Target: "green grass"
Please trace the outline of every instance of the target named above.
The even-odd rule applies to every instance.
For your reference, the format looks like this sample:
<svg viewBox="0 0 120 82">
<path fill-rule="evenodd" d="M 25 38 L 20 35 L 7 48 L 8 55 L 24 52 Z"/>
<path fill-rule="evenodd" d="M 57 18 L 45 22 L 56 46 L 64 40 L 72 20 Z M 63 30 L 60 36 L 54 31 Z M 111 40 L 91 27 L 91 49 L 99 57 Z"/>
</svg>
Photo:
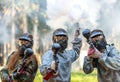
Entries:
<svg viewBox="0 0 120 82">
<path fill-rule="evenodd" d="M 71 81 L 72 82 L 97 82 L 97 78 L 96 71 L 94 71 L 94 72 L 90 74 L 86 74 L 82 71 L 78 72 L 72 72 Z"/>
<path fill-rule="evenodd" d="M 72 72 L 71 78 L 71 82 L 97 82 L 97 75 L 95 74 L 97 74 L 96 70 L 90 74 L 86 74 L 82 71 L 78 72 Z M 38 71 L 36 76 L 34 82 L 42 82 L 42 77 L 39 71 Z"/>
</svg>

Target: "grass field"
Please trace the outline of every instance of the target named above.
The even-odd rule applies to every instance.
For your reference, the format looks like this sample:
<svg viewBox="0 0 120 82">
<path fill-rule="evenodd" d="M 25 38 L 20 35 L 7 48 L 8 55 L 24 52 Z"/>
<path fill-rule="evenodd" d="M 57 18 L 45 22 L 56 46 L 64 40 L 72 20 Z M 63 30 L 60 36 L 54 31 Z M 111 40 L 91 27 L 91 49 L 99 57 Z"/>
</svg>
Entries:
<svg viewBox="0 0 120 82">
<path fill-rule="evenodd" d="M 73 72 L 72 71 L 71 82 L 97 82 L 97 78 L 96 71 L 95 71 L 90 74 L 86 74 L 82 71 L 78 72 Z M 42 82 L 42 77 L 39 72 L 38 72 L 35 78 L 34 82 Z"/>
</svg>

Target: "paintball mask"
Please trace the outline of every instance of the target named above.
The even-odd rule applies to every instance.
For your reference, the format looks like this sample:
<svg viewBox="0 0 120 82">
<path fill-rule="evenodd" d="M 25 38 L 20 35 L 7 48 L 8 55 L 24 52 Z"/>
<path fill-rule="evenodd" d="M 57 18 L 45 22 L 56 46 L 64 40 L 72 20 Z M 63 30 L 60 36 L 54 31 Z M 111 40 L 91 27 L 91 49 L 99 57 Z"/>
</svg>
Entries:
<svg viewBox="0 0 120 82">
<path fill-rule="evenodd" d="M 56 29 L 53 34 L 53 42 L 55 42 L 59 43 L 60 47 L 61 45 L 60 51 L 63 51 L 67 48 L 68 44 L 68 37 L 67 33 L 64 29 L 60 28 L 58 29 Z M 56 41 L 56 39 L 57 39 L 57 40 Z"/>
<path fill-rule="evenodd" d="M 104 36 L 102 38 L 95 41 L 93 41 L 94 46 L 100 51 L 103 49 L 107 49 L 106 48 L 107 43 L 105 37 L 103 33 L 104 32 L 98 29 L 95 30 L 93 30 L 90 35 L 90 36 L 92 39 L 99 36 Z"/>
<path fill-rule="evenodd" d="M 22 34 L 24 35 L 20 37 L 19 40 L 18 48 L 20 52 L 21 55 L 24 55 L 24 52 L 26 48 L 32 48 L 33 44 L 33 39 L 32 35 L 27 34 L 29 33 L 24 33 L 26 34 Z"/>
<path fill-rule="evenodd" d="M 63 40 L 61 40 L 56 43 L 59 43 L 61 47 L 60 51 L 61 50 L 65 50 L 67 48 L 68 44 L 67 40 L 61 39 Z"/>
<path fill-rule="evenodd" d="M 103 49 L 106 49 L 107 42 L 106 42 L 105 38 L 100 39 L 102 40 L 96 40 L 98 41 L 94 42 L 95 47 L 100 51 Z"/>
</svg>

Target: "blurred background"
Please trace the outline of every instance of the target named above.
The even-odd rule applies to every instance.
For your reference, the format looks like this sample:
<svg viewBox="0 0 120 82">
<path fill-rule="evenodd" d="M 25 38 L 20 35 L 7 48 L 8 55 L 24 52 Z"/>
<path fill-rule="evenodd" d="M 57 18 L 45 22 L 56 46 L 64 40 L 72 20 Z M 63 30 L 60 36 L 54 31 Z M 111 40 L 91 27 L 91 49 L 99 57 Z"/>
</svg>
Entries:
<svg viewBox="0 0 120 82">
<path fill-rule="evenodd" d="M 44 53 L 47 50 L 51 48 L 52 42 L 52 35 L 53 31 L 57 28 L 63 28 L 67 30 L 69 38 L 69 43 L 68 49 L 70 49 L 72 45 L 71 46 L 71 42 L 74 38 L 74 35 L 75 29 L 79 27 L 82 34 L 83 30 L 87 28 L 91 30 L 97 28 L 103 30 L 107 39 L 108 43 L 114 43 L 116 47 L 120 50 L 120 30 L 118 30 L 120 26 L 120 0 L 69 0 L 0 0 L 0 66 L 4 66 L 8 57 L 17 47 L 17 43 L 19 36 L 23 34 L 24 33 L 28 32 L 32 34 L 34 38 L 34 44 L 33 49 L 39 61 L 39 66 L 41 63 L 41 57 Z M 86 39 L 81 35 L 80 36 L 83 40 L 83 44 L 80 55 L 79 59 L 73 64 L 72 70 L 74 71 L 78 71 L 82 69 L 83 59 L 86 54 L 87 56 L 87 50 L 89 45 L 86 43 Z"/>
</svg>

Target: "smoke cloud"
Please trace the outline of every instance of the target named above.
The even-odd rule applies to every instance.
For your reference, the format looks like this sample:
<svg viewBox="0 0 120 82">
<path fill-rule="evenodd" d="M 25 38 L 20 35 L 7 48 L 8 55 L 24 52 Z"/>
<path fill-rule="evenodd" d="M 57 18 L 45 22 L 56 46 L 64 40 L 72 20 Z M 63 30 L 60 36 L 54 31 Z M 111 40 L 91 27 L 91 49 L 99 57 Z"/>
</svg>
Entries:
<svg viewBox="0 0 120 82">
<path fill-rule="evenodd" d="M 5 15 L 4 15 L 0 23 L 0 43 L 3 42 L 9 42 L 10 40 L 10 35 L 8 31 L 7 27 L 10 22 L 10 17 Z M 6 19 L 7 19 L 7 20 L 6 21 Z"/>
<path fill-rule="evenodd" d="M 48 0 L 47 1 L 47 5 L 48 3 L 47 10 L 47 14 L 49 18 L 48 24 L 53 28 L 60 28 L 58 27 L 67 28 L 64 23 L 68 22 L 69 26 L 70 25 L 72 21 L 72 23 L 79 22 L 83 29 L 84 28 L 90 28 L 91 30 L 97 28 L 103 29 L 105 34 L 108 38 L 112 36 L 114 38 L 118 40 L 118 39 L 120 32 L 119 30 L 115 30 L 120 26 L 119 22 L 120 20 L 120 2 L 119 0 L 108 0 L 110 1 L 102 0 L 91 0 L 93 1 L 87 0 L 56 0 L 52 0 L 52 2 Z"/>
</svg>

